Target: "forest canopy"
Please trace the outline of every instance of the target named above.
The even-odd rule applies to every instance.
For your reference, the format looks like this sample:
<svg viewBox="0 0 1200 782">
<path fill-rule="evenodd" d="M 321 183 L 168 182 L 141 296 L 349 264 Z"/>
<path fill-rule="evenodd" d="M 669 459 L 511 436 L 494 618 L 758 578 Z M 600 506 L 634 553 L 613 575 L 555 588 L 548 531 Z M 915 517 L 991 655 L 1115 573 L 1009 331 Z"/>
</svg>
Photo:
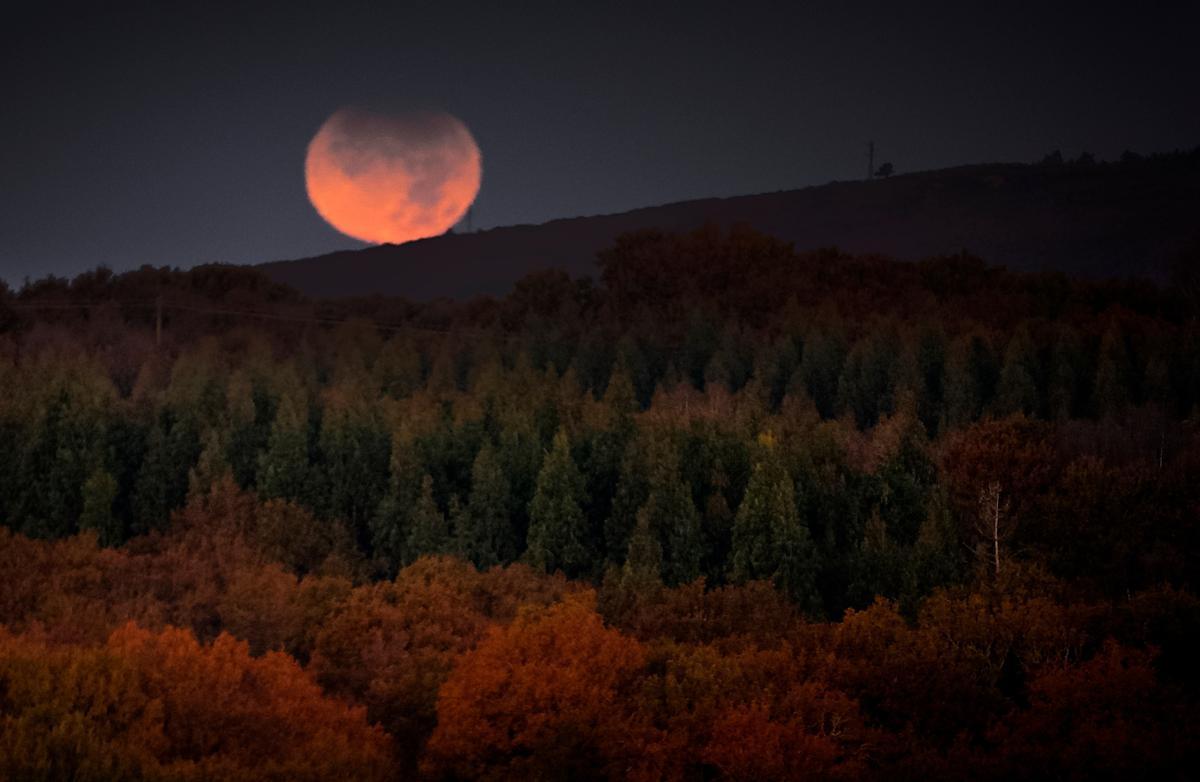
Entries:
<svg viewBox="0 0 1200 782">
<path fill-rule="evenodd" d="M 1200 534 L 1200 313 L 1194 287 L 1012 273 L 965 255 L 907 263 L 824 250 L 806 253 L 746 229 L 626 235 L 602 255 L 596 281 L 548 270 L 523 279 L 506 298 L 418 303 L 389 299 L 311 301 L 248 270 L 226 267 L 88 274 L 0 290 L 0 684 L 0 776 L 16 778 L 387 778 L 401 772 L 433 778 L 1119 778 L 1170 775 L 1196 761 L 1195 576 Z"/>
</svg>

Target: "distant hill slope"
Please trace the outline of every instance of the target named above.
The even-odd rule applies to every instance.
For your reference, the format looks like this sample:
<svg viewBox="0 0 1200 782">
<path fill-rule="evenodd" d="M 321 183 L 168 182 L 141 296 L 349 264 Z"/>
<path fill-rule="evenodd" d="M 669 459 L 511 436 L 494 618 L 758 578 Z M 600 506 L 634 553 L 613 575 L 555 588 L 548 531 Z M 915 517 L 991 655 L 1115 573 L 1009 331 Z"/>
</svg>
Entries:
<svg viewBox="0 0 1200 782">
<path fill-rule="evenodd" d="M 1200 236 L 1200 154 L 1194 152 L 1122 163 L 1043 165 L 999 164 L 970 166 L 746 196 L 688 201 L 607 215 L 554 220 L 545 224 L 502 227 L 470 234 L 452 234 L 402 245 L 388 245 L 260 265 L 270 277 L 313 296 L 398 295 L 418 300 L 504 293 L 521 277 L 537 268 L 560 267 L 575 275 L 595 273 L 595 255 L 621 233 L 650 227 L 670 232 L 689 231 L 709 221 L 724 225 L 740 222 L 795 244 L 798 251 L 833 246 L 852 253 L 878 253 L 905 260 L 966 251 L 1017 270 L 1055 270 L 1084 277 L 1143 276 L 1162 278 L 1172 255 Z"/>
</svg>

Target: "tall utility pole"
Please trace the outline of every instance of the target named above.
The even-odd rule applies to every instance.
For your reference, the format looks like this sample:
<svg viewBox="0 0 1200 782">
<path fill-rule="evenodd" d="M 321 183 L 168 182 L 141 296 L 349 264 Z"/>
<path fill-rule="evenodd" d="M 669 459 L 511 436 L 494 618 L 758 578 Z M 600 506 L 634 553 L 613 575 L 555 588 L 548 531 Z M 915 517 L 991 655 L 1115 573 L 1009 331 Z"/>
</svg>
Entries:
<svg viewBox="0 0 1200 782">
<path fill-rule="evenodd" d="M 472 233 L 473 213 L 473 205 L 468 208 L 466 219 L 466 233 Z"/>
<path fill-rule="evenodd" d="M 868 153 L 867 151 L 868 166 L 867 179 L 873 179 L 875 169 L 874 166 L 874 144 L 873 140 L 868 142 Z"/>
</svg>

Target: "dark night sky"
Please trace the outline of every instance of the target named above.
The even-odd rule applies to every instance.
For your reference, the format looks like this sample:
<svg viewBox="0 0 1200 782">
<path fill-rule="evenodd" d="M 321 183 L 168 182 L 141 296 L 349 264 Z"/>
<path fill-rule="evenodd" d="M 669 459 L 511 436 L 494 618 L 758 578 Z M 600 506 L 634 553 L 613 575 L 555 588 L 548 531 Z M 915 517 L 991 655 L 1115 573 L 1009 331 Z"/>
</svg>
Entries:
<svg viewBox="0 0 1200 782">
<path fill-rule="evenodd" d="M 1093 3 L 1059 11 L 988 11 L 985 4 L 831 3 L 778 5 L 676 3 L 620 14 L 602 6 L 494 2 L 473 10 L 460 3 L 395 4 L 382 11 L 348 3 L 260 5 L 250 16 L 203 4 L 159 3 L 152 7 L 98 2 L 81 15 L 50 5 L 8 16 L 0 41 L 5 96 L 0 133 L 0 276 L 18 284 L 23 277 L 72 274 L 101 263 L 120 270 L 146 263 L 186 266 L 207 261 L 249 262 L 305 256 L 358 245 L 327 226 L 309 206 L 303 186 L 303 154 L 320 122 L 341 105 L 445 109 L 467 122 L 484 153 L 484 184 L 476 206 L 476 225 L 485 227 L 615 211 L 691 198 L 760 192 L 863 177 L 867 138 L 899 172 L 986 161 L 1032 161 L 1053 148 L 1114 158 L 1124 149 L 1159 151 L 1200 145 L 1200 71 L 1194 51 L 1200 3 L 1108 13 Z"/>
</svg>

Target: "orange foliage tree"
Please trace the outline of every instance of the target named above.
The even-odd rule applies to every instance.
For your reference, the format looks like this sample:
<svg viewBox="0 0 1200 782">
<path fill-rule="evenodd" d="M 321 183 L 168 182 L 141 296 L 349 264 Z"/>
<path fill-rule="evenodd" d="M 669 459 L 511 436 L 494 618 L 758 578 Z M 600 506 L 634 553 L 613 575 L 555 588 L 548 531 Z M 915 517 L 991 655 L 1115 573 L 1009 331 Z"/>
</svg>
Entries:
<svg viewBox="0 0 1200 782">
<path fill-rule="evenodd" d="M 1152 652 L 1129 649 L 1110 640 L 1094 658 L 1075 666 L 1048 667 L 1030 683 L 1030 708 L 1012 713 L 988 734 L 996 754 L 991 765 L 997 779 L 1180 779 L 1183 769 L 1195 769 L 1200 733 L 1194 718 L 1194 704 L 1157 681 Z"/>
<path fill-rule="evenodd" d="M 365 704 L 372 721 L 381 723 L 395 738 L 407 763 L 414 763 L 418 749 L 433 727 L 438 691 L 460 656 L 475 646 L 494 621 L 511 619 L 519 602 L 546 604 L 560 598 L 567 584 L 563 579 L 538 574 L 523 565 L 480 573 L 468 563 L 447 557 L 421 559 L 400 572 L 395 580 L 357 588 L 329 614 L 317 633 L 310 668 L 321 685 L 331 693 Z"/>
<path fill-rule="evenodd" d="M 170 628 L 156 634 L 130 624 L 114 632 L 105 645 L 61 647 L 27 636 L 0 635 L 0 778 L 224 780 L 269 780 L 382 779 L 386 776 L 391 744 L 381 729 L 367 725 L 363 709 L 329 700 L 291 658 L 277 652 L 253 659 L 245 644 L 223 634 L 210 645 L 200 645 L 188 631 Z"/>
<path fill-rule="evenodd" d="M 862 752 L 863 728 L 857 705 L 851 698 L 818 682 L 801 682 L 783 686 L 784 692 L 775 705 L 760 701 L 729 704 L 715 719 L 710 740 L 703 752 L 704 760 L 719 770 L 724 779 L 749 782 L 756 780 L 818 780 L 857 778 L 865 770 Z"/>
<path fill-rule="evenodd" d="M 644 660 L 644 651 L 638 642 L 606 627 L 590 605 L 594 596 L 588 594 L 571 598 L 544 611 L 530 611 L 519 616 L 509 627 L 494 628 L 475 650 L 463 657 L 437 696 L 438 725 L 429 741 L 425 769 L 434 776 L 478 778 L 657 778 L 645 765 L 652 757 L 645 752 L 648 727 L 632 713 L 623 695 L 635 682 Z"/>
</svg>

